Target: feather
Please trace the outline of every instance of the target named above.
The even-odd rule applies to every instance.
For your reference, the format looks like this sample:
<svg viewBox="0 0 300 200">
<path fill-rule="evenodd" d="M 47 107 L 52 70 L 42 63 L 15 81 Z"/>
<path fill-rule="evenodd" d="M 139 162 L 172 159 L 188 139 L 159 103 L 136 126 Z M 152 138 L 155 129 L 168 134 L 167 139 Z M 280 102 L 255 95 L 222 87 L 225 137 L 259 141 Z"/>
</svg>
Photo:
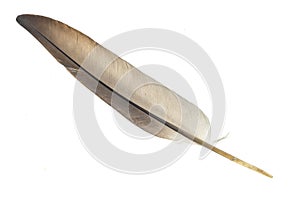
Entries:
<svg viewBox="0 0 300 200">
<path fill-rule="evenodd" d="M 72 75 L 90 90 L 134 124 L 146 131 L 158 137 L 172 140 L 187 139 L 203 146 L 230 160 L 272 178 L 270 174 L 223 151 L 206 142 L 210 134 L 210 124 L 208 119 L 202 111 L 196 106 L 152 78 L 143 73 L 127 62 L 97 43 L 87 36 L 63 23 L 46 17 L 34 15 L 21 15 L 17 17 L 17 22 L 30 32 Z M 155 109 L 158 104 L 164 110 Z"/>
</svg>

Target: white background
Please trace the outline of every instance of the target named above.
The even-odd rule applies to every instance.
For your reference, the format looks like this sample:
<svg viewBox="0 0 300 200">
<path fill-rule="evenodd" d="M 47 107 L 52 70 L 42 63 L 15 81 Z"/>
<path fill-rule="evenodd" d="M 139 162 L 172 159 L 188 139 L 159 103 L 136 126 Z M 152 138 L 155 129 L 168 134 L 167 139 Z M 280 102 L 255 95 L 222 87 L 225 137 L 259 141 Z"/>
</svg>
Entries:
<svg viewBox="0 0 300 200">
<path fill-rule="evenodd" d="M 0 103 L 0 199 L 117 199 L 205 199 L 267 199 L 277 198 L 292 199 L 299 199 L 299 148 L 300 78 L 300 25 L 300 4 L 296 1 L 197 1 L 184 1 L 179 3 L 174 1 L 69 1 L 17 1 L 13 0 L 1 5 L 1 35 L 0 48 L 2 57 L 0 87 L 1 94 Z M 217 146 L 261 167 L 273 174 L 274 178 L 270 179 L 230 162 L 215 154 L 210 154 L 205 160 L 198 160 L 199 147 L 195 145 L 175 164 L 159 172 L 145 175 L 131 175 L 119 173 L 105 167 L 92 158 L 82 145 L 76 131 L 73 118 L 73 91 L 75 80 L 48 53 L 37 41 L 15 22 L 16 16 L 24 13 L 39 14 L 60 20 L 80 30 L 100 42 L 125 31 L 140 28 L 162 28 L 172 30 L 183 34 L 197 42 L 209 55 L 217 67 L 225 87 L 226 99 L 226 120 L 222 134 L 230 133 L 229 137 Z M 99 109 L 107 109 L 105 104 L 100 104 Z M 209 110 L 208 106 L 202 105 L 203 110 Z M 129 62 L 135 63 L 134 55 Z"/>
</svg>

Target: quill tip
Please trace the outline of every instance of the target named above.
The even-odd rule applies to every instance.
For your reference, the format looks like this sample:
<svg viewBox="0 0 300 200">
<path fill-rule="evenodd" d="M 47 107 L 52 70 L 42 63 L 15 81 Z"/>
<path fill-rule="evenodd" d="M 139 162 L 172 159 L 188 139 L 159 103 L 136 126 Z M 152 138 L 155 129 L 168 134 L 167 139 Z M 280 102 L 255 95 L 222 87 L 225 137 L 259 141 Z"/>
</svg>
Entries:
<svg viewBox="0 0 300 200">
<path fill-rule="evenodd" d="M 236 157 L 214 146 L 210 144 L 198 139 L 199 138 L 193 138 L 192 140 L 196 143 L 202 145 L 207 148 L 211 149 L 214 152 L 236 163 L 240 165 L 250 169 L 257 172 L 270 178 L 274 178 L 273 177 L 272 175 L 257 167 Z"/>
<path fill-rule="evenodd" d="M 255 166 L 256 165 L 253 165 L 240 159 L 225 152 L 221 150 L 216 148 L 215 146 L 213 150 L 213 151 L 219 154 L 236 163 L 250 169 L 259 173 L 270 178 L 273 178 L 273 176 L 260 168 Z"/>
<path fill-rule="evenodd" d="M 245 167 L 257 172 L 270 178 L 273 178 L 273 176 L 260 168 L 257 167 L 251 164 L 240 159 L 233 156 L 233 157 L 228 159 L 233 160 L 231 161 L 235 162 Z"/>
<path fill-rule="evenodd" d="M 264 171 L 263 170 L 262 174 L 270 178 L 273 178 L 273 175 L 270 174 Z"/>
</svg>

